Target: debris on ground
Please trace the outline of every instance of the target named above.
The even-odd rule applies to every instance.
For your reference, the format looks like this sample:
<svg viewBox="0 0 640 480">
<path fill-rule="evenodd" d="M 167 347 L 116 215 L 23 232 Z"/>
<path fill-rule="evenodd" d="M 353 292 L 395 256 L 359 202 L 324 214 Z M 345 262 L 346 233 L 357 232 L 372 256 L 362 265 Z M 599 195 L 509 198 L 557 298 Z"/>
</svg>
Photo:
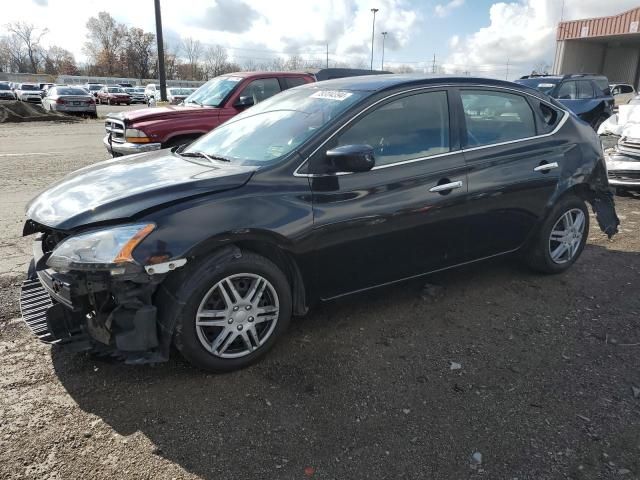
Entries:
<svg viewBox="0 0 640 480">
<path fill-rule="evenodd" d="M 634 398 L 640 398 L 640 388 L 633 386 L 632 387 L 632 391 Z"/>
<path fill-rule="evenodd" d="M 462 368 L 462 366 L 461 364 L 456 362 L 450 361 L 450 370 L 458 370 Z"/>
<path fill-rule="evenodd" d="M 482 464 L 482 454 L 479 452 L 474 452 L 471 456 L 470 460 L 470 464 L 471 468 L 476 469 Z"/>
<path fill-rule="evenodd" d="M 421 296 L 422 300 L 427 301 L 434 302 L 438 300 L 444 296 L 444 287 L 434 284 L 426 283 L 423 287 L 421 292 Z"/>
<path fill-rule="evenodd" d="M 45 110 L 42 106 L 20 101 L 14 101 L 12 102 L 4 102 L 0 104 L 0 123 L 12 123 L 36 121 L 53 121 L 76 122 L 81 120 L 77 117 L 71 116 L 63 113 Z"/>
</svg>

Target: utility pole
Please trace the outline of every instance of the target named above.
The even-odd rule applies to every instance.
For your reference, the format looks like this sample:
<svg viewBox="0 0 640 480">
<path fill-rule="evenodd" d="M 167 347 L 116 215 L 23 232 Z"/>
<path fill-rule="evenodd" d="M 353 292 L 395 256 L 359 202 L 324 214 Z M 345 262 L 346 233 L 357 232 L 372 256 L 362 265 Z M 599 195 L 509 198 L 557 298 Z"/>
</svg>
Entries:
<svg viewBox="0 0 640 480">
<path fill-rule="evenodd" d="M 509 58 L 507 58 L 506 69 L 505 81 L 506 80 L 508 80 L 509 70 Z"/>
<path fill-rule="evenodd" d="M 388 33 L 389 32 L 383 31 L 385 32 L 381 32 L 382 37 L 383 35 L 382 50 L 381 69 L 382 70 L 384 70 L 384 62 L 385 44 L 385 40 Z"/>
<path fill-rule="evenodd" d="M 433 56 L 432 69 L 432 73 L 435 74 L 436 72 L 436 57 L 435 52 Z"/>
<path fill-rule="evenodd" d="M 376 13 L 380 10 L 377 8 L 371 8 L 371 12 L 373 13 L 372 34 L 371 49 L 371 62 L 370 69 L 372 72 L 373 68 L 373 64 L 374 46 L 375 23 L 375 21 Z"/>
<path fill-rule="evenodd" d="M 329 45 L 327 42 L 326 47 L 326 68 L 329 68 Z"/>
<path fill-rule="evenodd" d="M 164 60 L 164 51 L 162 27 L 160 0 L 154 0 L 155 11 L 156 31 L 158 58 L 158 65 L 161 101 L 167 101 L 166 90 L 166 82 Z"/>
</svg>

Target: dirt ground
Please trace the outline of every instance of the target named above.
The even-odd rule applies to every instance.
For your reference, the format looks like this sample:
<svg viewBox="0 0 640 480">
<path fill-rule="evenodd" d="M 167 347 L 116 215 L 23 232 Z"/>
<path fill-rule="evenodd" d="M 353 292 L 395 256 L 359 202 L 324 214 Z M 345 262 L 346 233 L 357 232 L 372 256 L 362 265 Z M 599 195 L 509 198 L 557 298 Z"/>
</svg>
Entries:
<svg viewBox="0 0 640 480">
<path fill-rule="evenodd" d="M 568 273 L 557 276 L 534 275 L 509 259 L 485 263 L 324 305 L 294 322 L 287 334 L 261 363 L 235 374 L 211 375 L 194 370 L 176 354 L 167 365 L 135 367 L 99 361 L 38 343 L 18 318 L 17 292 L 29 255 L 29 241 L 20 237 L 25 202 L 48 184 L 69 171 L 108 156 L 101 145 L 102 122 L 86 121 L 74 125 L 45 123 L 0 126 L 0 478 L 57 479 L 95 478 L 324 479 L 637 479 L 640 472 L 640 196 L 616 198 L 623 231 L 610 242 L 594 227 L 582 258 Z"/>
</svg>

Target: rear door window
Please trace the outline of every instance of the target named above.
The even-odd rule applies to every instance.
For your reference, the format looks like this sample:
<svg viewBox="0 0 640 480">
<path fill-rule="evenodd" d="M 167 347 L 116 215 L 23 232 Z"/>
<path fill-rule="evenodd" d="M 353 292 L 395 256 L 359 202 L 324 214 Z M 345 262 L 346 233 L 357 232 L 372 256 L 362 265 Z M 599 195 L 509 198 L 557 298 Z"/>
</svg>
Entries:
<svg viewBox="0 0 640 480">
<path fill-rule="evenodd" d="M 282 84 L 284 85 L 284 89 L 287 89 L 296 87 L 302 85 L 303 85 L 307 82 L 302 78 L 298 77 L 284 77 L 282 80 Z"/>
<path fill-rule="evenodd" d="M 594 97 L 594 92 L 593 87 L 590 81 L 583 80 L 577 82 L 577 99 L 589 99 Z"/>
<path fill-rule="evenodd" d="M 620 88 L 620 93 L 624 94 L 633 93 L 633 89 L 631 86 L 627 85 L 621 85 Z"/>
<path fill-rule="evenodd" d="M 562 83 L 558 92 L 557 98 L 563 100 L 575 100 L 577 97 L 577 86 L 575 81 L 567 81 Z"/>
<path fill-rule="evenodd" d="M 253 98 L 255 104 L 256 104 L 278 93 L 281 91 L 280 85 L 277 78 L 268 78 L 264 79 L 258 79 L 251 82 L 246 86 L 240 94 L 240 98 L 249 96 Z"/>
<path fill-rule="evenodd" d="M 527 100 L 522 96 L 514 94 L 494 91 L 468 90 L 462 90 L 460 94 L 464 110 L 467 136 L 467 146 L 472 147 L 488 145 L 509 141 L 533 137 L 536 133 L 534 114 Z"/>
</svg>

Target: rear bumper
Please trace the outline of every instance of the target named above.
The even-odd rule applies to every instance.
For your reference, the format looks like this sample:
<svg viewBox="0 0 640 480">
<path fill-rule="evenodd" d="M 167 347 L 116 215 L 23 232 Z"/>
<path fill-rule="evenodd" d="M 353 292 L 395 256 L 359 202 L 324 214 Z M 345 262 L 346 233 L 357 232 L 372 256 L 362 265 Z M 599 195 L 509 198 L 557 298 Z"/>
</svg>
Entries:
<svg viewBox="0 0 640 480">
<path fill-rule="evenodd" d="M 103 139 L 103 143 L 108 151 L 113 155 L 117 154 L 120 155 L 125 155 L 160 150 L 162 147 L 160 143 L 156 143 L 134 144 L 134 143 L 110 141 L 109 135 L 106 135 Z"/>
</svg>

